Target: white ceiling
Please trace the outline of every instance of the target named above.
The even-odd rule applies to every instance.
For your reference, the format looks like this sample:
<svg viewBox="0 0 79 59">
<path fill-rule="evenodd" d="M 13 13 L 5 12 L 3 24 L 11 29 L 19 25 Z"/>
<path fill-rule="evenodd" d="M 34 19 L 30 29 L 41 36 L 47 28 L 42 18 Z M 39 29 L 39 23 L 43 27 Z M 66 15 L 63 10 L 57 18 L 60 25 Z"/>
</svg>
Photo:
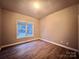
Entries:
<svg viewBox="0 0 79 59">
<path fill-rule="evenodd" d="M 0 0 L 1 4 L 1 7 L 5 9 L 17 12 L 30 16 L 34 17 L 39 19 L 44 17 L 48 15 L 61 9 L 65 8 L 74 4 L 77 4 L 79 1 L 79 0 Z M 41 7 L 39 9 L 35 9 L 33 6 L 33 2 L 39 2 Z"/>
</svg>

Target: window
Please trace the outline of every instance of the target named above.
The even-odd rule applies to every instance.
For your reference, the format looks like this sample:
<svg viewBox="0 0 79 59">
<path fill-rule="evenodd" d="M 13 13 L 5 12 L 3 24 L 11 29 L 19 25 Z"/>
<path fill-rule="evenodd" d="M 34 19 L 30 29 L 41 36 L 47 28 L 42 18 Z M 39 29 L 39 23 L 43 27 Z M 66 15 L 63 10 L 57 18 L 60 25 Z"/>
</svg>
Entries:
<svg viewBox="0 0 79 59">
<path fill-rule="evenodd" d="M 33 36 L 33 30 L 32 27 L 33 29 L 33 24 L 29 23 L 27 25 L 27 35 L 28 37 Z"/>
<path fill-rule="evenodd" d="M 17 21 L 17 38 L 20 38 L 31 37 L 33 36 L 33 24 L 32 23 L 28 23 L 19 21 L 18 23 Z"/>
</svg>

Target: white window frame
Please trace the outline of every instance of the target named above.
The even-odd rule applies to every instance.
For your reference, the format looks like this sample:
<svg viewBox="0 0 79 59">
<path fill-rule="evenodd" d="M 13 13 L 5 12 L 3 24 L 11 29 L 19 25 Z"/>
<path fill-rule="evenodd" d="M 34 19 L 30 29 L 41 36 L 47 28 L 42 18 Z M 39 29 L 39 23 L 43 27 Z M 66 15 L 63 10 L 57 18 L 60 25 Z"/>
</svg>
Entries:
<svg viewBox="0 0 79 59">
<path fill-rule="evenodd" d="M 19 28 L 17 26 L 18 22 L 26 22 L 26 33 L 27 31 L 27 24 L 32 24 L 32 36 L 27 36 L 27 35 L 24 37 L 23 38 L 29 38 L 34 37 L 34 23 L 32 22 L 28 22 L 20 20 L 19 20 L 17 21 L 16 22 L 16 38 L 18 39 L 22 39 L 22 38 L 18 38 L 17 34 L 18 30 L 17 28 Z"/>
</svg>

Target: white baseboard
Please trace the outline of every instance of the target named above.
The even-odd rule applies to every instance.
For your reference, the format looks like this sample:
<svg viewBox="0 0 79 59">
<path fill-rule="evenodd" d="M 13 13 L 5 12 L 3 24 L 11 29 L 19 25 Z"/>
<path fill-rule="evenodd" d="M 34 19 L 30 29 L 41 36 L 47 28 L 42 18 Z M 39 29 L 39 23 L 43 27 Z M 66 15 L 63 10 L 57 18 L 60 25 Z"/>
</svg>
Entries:
<svg viewBox="0 0 79 59">
<path fill-rule="evenodd" d="M 64 45 L 53 42 L 50 41 L 45 39 L 41 39 L 44 41 L 51 43 L 64 48 L 77 52 L 79 52 L 79 50 L 69 47 L 65 46 Z"/>
<path fill-rule="evenodd" d="M 18 45 L 19 44 L 26 43 L 24 40 L 23 42 L 19 42 L 11 44 L 1 46 L 1 48 L 5 48 L 11 46 Z"/>
<path fill-rule="evenodd" d="M 41 40 L 45 41 L 67 49 L 74 51 L 79 52 L 79 50 L 69 47 L 54 42 L 52 42 L 45 39 L 41 39 Z M 3 48 L 11 46 L 18 45 L 18 44 L 26 43 L 27 41 L 17 42 L 18 43 L 8 44 L 8 45 L 5 45 L 0 47 L 0 51 Z M 30 41 L 30 40 L 28 42 Z M 39 38 L 40 39 L 40 38 Z M 34 40 L 34 39 L 33 40 Z"/>
<path fill-rule="evenodd" d="M 1 48 L 4 48 L 16 45 L 29 42 L 29 41 L 33 41 L 31 40 L 27 41 L 24 41 L 18 42 L 11 44 L 1 46 Z M 33 38 L 33 40 L 34 40 L 34 39 Z"/>
</svg>

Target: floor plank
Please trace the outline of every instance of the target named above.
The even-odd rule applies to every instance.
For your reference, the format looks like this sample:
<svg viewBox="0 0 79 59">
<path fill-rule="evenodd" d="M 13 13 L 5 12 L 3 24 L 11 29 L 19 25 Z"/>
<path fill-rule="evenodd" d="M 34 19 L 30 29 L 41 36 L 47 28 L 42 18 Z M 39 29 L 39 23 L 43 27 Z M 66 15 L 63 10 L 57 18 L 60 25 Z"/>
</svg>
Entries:
<svg viewBox="0 0 79 59">
<path fill-rule="evenodd" d="M 10 47 L 3 49 L 0 53 L 0 59 L 79 59 L 78 54 L 76 52 L 72 51 L 69 50 L 55 45 L 41 40 L 36 40 L 38 41 L 34 41 L 27 43 L 15 46 Z"/>
</svg>

